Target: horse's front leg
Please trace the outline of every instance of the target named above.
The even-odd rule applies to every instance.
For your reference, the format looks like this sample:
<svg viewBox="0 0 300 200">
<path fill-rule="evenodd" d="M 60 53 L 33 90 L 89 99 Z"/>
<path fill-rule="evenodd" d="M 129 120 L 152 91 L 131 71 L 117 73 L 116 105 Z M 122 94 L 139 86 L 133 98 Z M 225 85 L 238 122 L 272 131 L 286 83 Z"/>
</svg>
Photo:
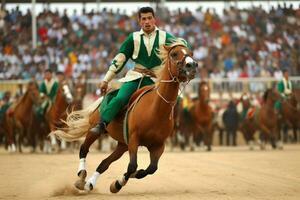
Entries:
<svg viewBox="0 0 300 200">
<path fill-rule="evenodd" d="M 88 180 L 85 184 L 84 186 L 80 185 L 80 188 L 76 186 L 77 188 L 82 189 L 89 191 L 90 191 L 95 187 L 97 180 L 101 174 L 105 172 L 107 170 L 111 163 L 119 159 L 128 149 L 127 145 L 119 142 L 115 150 L 105 159 L 101 162 L 94 173 Z"/>
<path fill-rule="evenodd" d="M 164 145 L 157 147 L 148 149 L 150 153 L 150 165 L 145 170 L 143 169 L 138 170 L 136 173 L 132 174 L 131 178 L 135 178 L 140 179 L 145 177 L 145 176 L 154 174 L 155 172 L 158 168 L 158 162 L 164 150 Z"/>
<path fill-rule="evenodd" d="M 120 191 L 122 187 L 126 184 L 130 177 L 136 170 L 138 165 L 137 164 L 137 156 L 138 144 L 139 146 L 138 140 L 135 136 L 135 134 L 132 134 L 132 137 L 129 138 L 129 143 L 128 148 L 130 159 L 130 161 L 128 165 L 127 172 L 123 175 L 122 179 L 114 181 L 111 185 L 110 187 L 110 191 L 113 193 L 116 193 Z"/>
<path fill-rule="evenodd" d="M 132 173 L 131 174 L 129 178 L 134 178 L 141 179 L 147 176 L 147 175 L 151 175 L 155 173 L 155 172 L 158 168 L 158 162 L 164 150 L 165 145 L 161 145 L 161 146 L 150 148 L 148 148 L 148 149 L 150 153 L 150 165 L 146 168 L 148 169 L 141 169 Z M 126 179 L 128 175 L 128 171 L 122 178 L 121 180 L 118 180 L 112 183 L 110 189 L 112 193 L 116 193 L 117 192 L 127 183 L 128 179 Z"/>
</svg>

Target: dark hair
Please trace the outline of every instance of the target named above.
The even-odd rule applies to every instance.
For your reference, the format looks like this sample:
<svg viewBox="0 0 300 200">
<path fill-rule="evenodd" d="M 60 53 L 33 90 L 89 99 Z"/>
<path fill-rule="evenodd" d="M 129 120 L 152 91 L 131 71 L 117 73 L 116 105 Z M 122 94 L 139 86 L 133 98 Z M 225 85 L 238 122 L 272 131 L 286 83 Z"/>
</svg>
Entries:
<svg viewBox="0 0 300 200">
<path fill-rule="evenodd" d="M 283 70 L 282 68 L 282 73 L 290 72 L 287 70 L 289 69 L 284 68 Z"/>
<path fill-rule="evenodd" d="M 139 9 L 138 14 L 139 20 L 141 17 L 141 13 L 150 13 L 148 12 L 152 13 L 153 17 L 155 17 L 154 11 L 153 8 L 149 7 L 143 7 Z"/>
<path fill-rule="evenodd" d="M 64 76 L 65 75 L 62 71 L 58 71 L 57 70 L 56 75 L 63 75 Z"/>
<path fill-rule="evenodd" d="M 52 70 L 49 68 L 45 70 L 45 73 L 49 72 L 52 73 Z"/>
</svg>

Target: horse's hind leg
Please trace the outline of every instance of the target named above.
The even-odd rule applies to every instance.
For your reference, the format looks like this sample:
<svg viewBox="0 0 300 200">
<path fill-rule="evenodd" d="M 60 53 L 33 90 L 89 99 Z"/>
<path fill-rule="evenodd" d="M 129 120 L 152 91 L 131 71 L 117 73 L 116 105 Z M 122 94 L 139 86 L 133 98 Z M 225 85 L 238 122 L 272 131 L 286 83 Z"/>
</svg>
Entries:
<svg viewBox="0 0 300 200">
<path fill-rule="evenodd" d="M 83 144 L 82 144 L 80 148 L 79 155 L 80 160 L 78 169 L 77 174 L 79 178 L 79 180 L 75 182 L 75 187 L 81 190 L 83 190 L 86 182 L 85 183 L 86 174 L 87 176 L 86 167 L 86 157 L 90 147 L 93 143 L 100 135 L 89 132 L 86 137 Z"/>
<path fill-rule="evenodd" d="M 97 179 L 99 178 L 100 174 L 104 173 L 107 170 L 111 163 L 119 159 L 128 149 L 127 145 L 119 142 L 115 150 L 105 159 L 101 162 L 94 173 L 88 180 L 85 184 L 84 189 L 88 191 L 92 190 L 95 187 Z"/>
</svg>

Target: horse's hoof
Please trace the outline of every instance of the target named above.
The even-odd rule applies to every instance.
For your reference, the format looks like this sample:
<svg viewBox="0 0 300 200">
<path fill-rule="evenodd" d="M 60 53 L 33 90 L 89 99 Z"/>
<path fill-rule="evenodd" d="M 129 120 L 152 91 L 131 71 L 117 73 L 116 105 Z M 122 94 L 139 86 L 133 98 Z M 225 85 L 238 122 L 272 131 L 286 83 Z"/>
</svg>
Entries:
<svg viewBox="0 0 300 200">
<path fill-rule="evenodd" d="M 86 191 L 90 191 L 93 190 L 93 186 L 90 182 L 86 182 L 84 186 L 84 190 Z"/>
<path fill-rule="evenodd" d="M 77 180 L 74 185 L 77 189 L 81 190 L 85 190 L 85 186 L 86 182 L 81 180 L 82 179 L 78 180 Z"/>
<path fill-rule="evenodd" d="M 80 171 L 79 171 L 77 175 L 78 175 L 79 179 L 79 180 L 76 181 L 74 185 L 75 185 L 76 188 L 80 190 L 84 190 L 85 189 L 85 185 L 86 183 L 85 179 L 87 175 L 87 174 L 86 170 L 82 170 Z"/>
<path fill-rule="evenodd" d="M 111 193 L 116 193 L 120 191 L 122 187 L 119 183 L 118 181 L 114 181 L 110 186 L 110 189 Z"/>
</svg>

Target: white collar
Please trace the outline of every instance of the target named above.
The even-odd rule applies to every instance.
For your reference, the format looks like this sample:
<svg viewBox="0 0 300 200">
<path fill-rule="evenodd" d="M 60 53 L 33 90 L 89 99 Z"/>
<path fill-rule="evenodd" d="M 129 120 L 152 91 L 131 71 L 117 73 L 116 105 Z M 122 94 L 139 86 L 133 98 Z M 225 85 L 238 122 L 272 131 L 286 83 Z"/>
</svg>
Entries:
<svg viewBox="0 0 300 200">
<path fill-rule="evenodd" d="M 143 29 L 142 28 L 139 32 L 140 35 L 150 35 L 158 30 L 159 30 L 156 26 L 155 27 L 154 31 L 153 31 L 149 34 L 145 33 Z"/>
</svg>

